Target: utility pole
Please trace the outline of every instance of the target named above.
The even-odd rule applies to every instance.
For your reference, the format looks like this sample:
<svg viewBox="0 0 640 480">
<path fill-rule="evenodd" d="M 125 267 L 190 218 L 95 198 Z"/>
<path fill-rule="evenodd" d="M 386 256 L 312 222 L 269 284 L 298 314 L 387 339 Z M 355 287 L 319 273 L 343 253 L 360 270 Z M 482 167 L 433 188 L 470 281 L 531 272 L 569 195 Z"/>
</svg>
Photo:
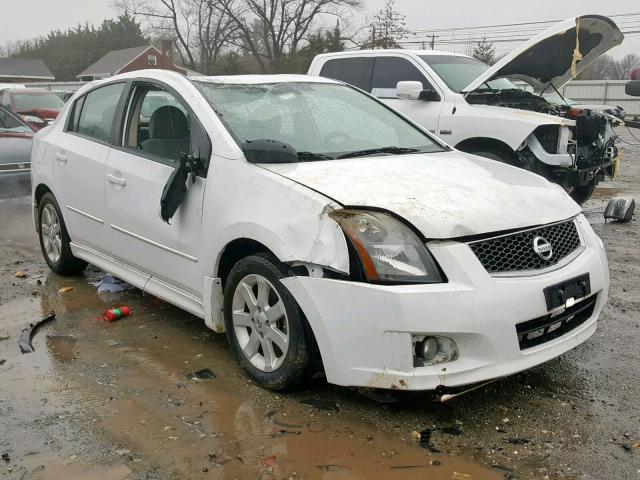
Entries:
<svg viewBox="0 0 640 480">
<path fill-rule="evenodd" d="M 435 38 L 436 38 L 435 34 L 432 34 L 431 43 L 431 50 L 434 50 L 435 48 Z"/>
</svg>

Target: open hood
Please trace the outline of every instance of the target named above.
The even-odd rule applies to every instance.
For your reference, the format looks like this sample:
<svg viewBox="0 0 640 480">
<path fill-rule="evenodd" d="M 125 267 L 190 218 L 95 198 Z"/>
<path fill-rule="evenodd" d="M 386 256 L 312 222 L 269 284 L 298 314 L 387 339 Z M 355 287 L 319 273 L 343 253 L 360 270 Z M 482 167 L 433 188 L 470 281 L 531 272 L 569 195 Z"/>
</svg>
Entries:
<svg viewBox="0 0 640 480">
<path fill-rule="evenodd" d="M 530 84 L 539 92 L 552 85 L 559 89 L 585 69 L 599 57 L 623 41 L 624 36 L 615 23 L 607 17 L 596 15 L 585 15 L 583 16 L 570 18 L 555 25 L 520 46 L 489 68 L 462 90 L 466 93 L 476 90 L 486 82 L 500 78 L 507 78 L 524 81 Z"/>
<path fill-rule="evenodd" d="M 454 151 L 416 155 L 373 157 L 328 161 L 307 162 L 290 164 L 261 164 L 260 166 L 319 192 L 347 207 L 379 208 L 393 212 L 411 223 L 428 239 L 447 239 L 547 224 L 577 215 L 582 209 L 558 186 L 550 183 L 539 176 L 499 162 Z"/>
</svg>

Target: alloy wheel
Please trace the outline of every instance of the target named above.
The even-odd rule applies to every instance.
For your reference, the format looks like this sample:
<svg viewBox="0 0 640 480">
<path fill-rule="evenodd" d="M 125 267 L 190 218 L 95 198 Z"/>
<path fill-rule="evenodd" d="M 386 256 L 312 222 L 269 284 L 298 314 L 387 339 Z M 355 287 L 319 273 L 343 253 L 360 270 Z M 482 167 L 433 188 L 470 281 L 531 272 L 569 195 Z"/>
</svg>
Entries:
<svg viewBox="0 0 640 480">
<path fill-rule="evenodd" d="M 253 366 L 262 372 L 274 372 L 284 363 L 289 347 L 289 322 L 284 304 L 276 289 L 264 276 L 252 274 L 243 278 L 236 287 L 233 298 L 232 309 L 232 318 L 235 335 L 242 353 Z"/>
<path fill-rule="evenodd" d="M 60 221 L 55 207 L 49 203 L 44 206 L 41 215 L 41 224 L 40 226 L 44 249 L 49 260 L 53 263 L 57 263 L 60 259 L 62 252 L 62 237 Z"/>
</svg>

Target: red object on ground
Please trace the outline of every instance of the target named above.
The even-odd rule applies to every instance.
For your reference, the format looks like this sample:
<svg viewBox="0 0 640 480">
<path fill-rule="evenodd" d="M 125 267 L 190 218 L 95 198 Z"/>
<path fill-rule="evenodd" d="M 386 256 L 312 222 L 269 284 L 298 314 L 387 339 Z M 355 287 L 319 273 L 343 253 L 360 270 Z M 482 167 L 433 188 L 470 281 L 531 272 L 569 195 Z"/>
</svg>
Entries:
<svg viewBox="0 0 640 480">
<path fill-rule="evenodd" d="M 105 321 L 111 322 L 130 315 L 132 310 L 128 307 L 124 306 L 125 307 L 113 308 L 108 310 L 104 313 L 103 317 Z"/>
<path fill-rule="evenodd" d="M 640 68 L 634 68 L 631 72 L 631 80 L 640 80 Z"/>
</svg>

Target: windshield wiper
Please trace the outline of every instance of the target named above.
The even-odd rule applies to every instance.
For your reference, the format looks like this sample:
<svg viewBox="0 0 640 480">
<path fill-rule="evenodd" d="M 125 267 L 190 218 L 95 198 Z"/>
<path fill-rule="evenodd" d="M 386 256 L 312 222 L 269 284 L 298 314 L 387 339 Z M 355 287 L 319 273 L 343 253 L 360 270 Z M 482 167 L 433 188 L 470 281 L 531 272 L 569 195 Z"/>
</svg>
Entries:
<svg viewBox="0 0 640 480">
<path fill-rule="evenodd" d="M 385 154 L 397 154 L 399 155 L 404 154 L 417 153 L 422 151 L 421 149 L 413 148 L 408 148 L 393 146 L 384 147 L 357 151 L 356 151 L 341 155 L 336 158 L 340 159 L 353 158 L 366 156 L 384 153 Z"/>
<path fill-rule="evenodd" d="M 297 156 L 299 160 L 305 161 L 324 160 L 333 160 L 336 158 L 326 154 L 322 154 L 308 151 L 303 151 L 301 152 L 297 152 Z"/>
</svg>

